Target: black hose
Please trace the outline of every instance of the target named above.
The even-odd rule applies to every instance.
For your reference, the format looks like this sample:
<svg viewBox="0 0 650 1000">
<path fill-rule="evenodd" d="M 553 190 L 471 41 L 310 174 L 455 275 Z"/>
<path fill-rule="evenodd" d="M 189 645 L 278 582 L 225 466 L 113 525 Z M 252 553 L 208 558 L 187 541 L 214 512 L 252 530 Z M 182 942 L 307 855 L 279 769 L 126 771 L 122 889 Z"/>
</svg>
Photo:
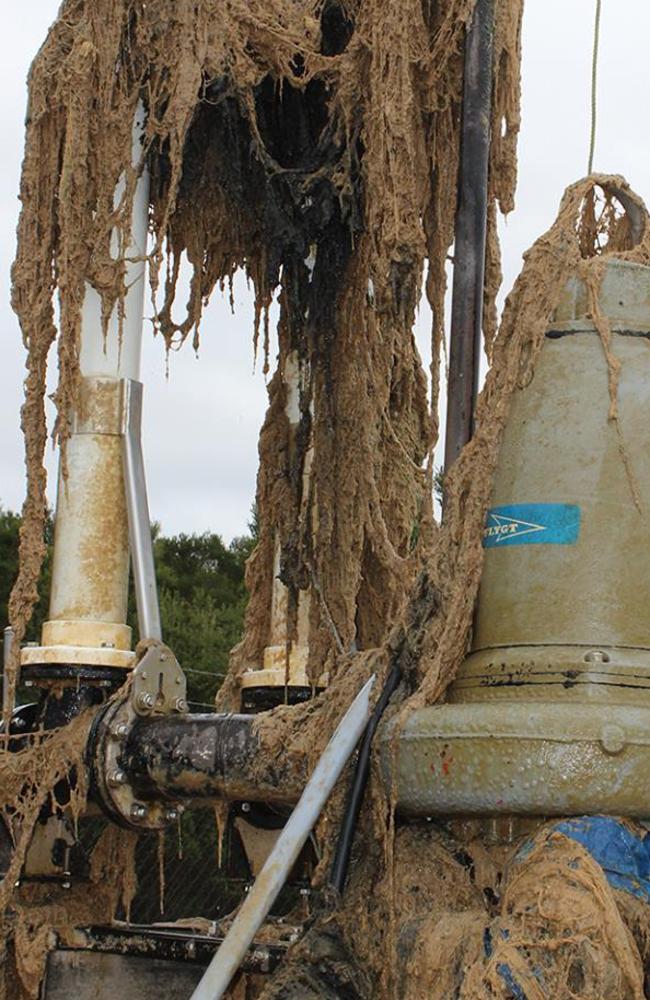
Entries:
<svg viewBox="0 0 650 1000">
<path fill-rule="evenodd" d="M 360 747 L 354 774 L 348 796 L 330 877 L 330 885 L 341 895 L 346 882 L 354 837 L 369 775 L 371 747 L 376 729 L 387 706 L 401 679 L 401 667 L 396 663 L 390 670 L 380 696 L 366 727 Z"/>
</svg>

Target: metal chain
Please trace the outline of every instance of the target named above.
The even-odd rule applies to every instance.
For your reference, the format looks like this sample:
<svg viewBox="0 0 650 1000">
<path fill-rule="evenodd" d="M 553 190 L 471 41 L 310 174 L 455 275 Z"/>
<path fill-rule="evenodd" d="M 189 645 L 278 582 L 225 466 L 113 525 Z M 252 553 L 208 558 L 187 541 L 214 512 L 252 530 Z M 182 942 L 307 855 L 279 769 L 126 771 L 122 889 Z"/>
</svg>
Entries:
<svg viewBox="0 0 650 1000">
<path fill-rule="evenodd" d="M 600 29 L 602 0 L 596 0 L 592 65 L 591 92 L 591 118 L 590 141 L 588 164 L 588 174 L 593 173 L 593 165 L 595 150 L 597 126 L 597 100 L 598 66 L 600 35 Z"/>
</svg>

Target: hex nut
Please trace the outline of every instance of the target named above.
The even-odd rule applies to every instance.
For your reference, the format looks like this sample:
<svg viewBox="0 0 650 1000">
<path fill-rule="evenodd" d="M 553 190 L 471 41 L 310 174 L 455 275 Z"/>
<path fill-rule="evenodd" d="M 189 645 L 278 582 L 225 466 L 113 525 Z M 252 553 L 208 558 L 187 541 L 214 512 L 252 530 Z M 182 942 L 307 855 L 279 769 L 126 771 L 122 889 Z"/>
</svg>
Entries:
<svg viewBox="0 0 650 1000">
<path fill-rule="evenodd" d="M 139 802 L 135 802 L 131 805 L 130 812 L 130 816 L 133 821 L 140 822 L 146 818 L 148 811 L 146 806 Z"/>
<path fill-rule="evenodd" d="M 143 710 L 149 710 L 153 708 L 154 704 L 154 699 L 152 694 L 148 692 L 140 692 L 137 697 L 136 701 L 137 707 Z"/>
<path fill-rule="evenodd" d="M 184 713 L 188 711 L 188 704 L 185 698 L 176 698 L 174 701 L 174 710 L 180 713 Z"/>
<path fill-rule="evenodd" d="M 108 774 L 107 780 L 109 787 L 119 787 L 127 783 L 127 775 L 122 769 L 116 769 Z"/>
</svg>

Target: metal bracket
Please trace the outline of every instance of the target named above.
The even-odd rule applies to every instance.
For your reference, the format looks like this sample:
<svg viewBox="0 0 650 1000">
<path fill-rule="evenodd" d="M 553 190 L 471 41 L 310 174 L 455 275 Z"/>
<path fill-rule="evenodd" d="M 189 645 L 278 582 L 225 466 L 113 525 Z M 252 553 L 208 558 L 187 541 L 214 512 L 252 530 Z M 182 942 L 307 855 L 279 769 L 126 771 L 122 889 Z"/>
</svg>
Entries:
<svg viewBox="0 0 650 1000">
<path fill-rule="evenodd" d="M 173 652 L 162 642 L 150 646 L 133 671 L 130 699 L 134 710 L 139 716 L 165 715 L 176 713 L 185 713 L 189 710 L 186 698 L 186 678 Z"/>
</svg>

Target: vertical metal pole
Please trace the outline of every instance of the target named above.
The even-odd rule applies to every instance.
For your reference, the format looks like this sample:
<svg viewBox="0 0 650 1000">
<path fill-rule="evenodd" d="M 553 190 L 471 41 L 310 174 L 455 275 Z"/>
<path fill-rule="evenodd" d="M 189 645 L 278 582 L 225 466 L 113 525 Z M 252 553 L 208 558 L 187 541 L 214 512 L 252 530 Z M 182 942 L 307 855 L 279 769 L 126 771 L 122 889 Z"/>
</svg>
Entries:
<svg viewBox="0 0 650 1000">
<path fill-rule="evenodd" d="M 494 27 L 494 0 L 478 0 L 466 38 L 461 151 L 459 178 L 459 199 L 456 220 L 447 415 L 445 447 L 445 470 L 451 466 L 473 433 L 473 416 L 478 389 L 481 343 L 487 226 L 488 179 L 492 93 Z"/>
<path fill-rule="evenodd" d="M 123 391 L 123 468 L 128 520 L 131 558 L 135 590 L 140 640 L 147 639 L 162 640 L 162 634 L 157 592 L 153 551 L 141 437 L 142 402 L 143 384 L 129 378 L 122 381 Z"/>
<path fill-rule="evenodd" d="M 15 636 L 14 630 L 10 625 L 4 628 L 3 641 L 3 683 L 2 688 L 3 694 L 2 711 L 4 719 L 9 719 L 13 713 L 15 706 L 10 700 L 10 688 L 8 682 L 8 673 L 10 662 L 12 649 Z M 18 678 L 16 678 L 16 687 L 18 683 Z"/>
</svg>

